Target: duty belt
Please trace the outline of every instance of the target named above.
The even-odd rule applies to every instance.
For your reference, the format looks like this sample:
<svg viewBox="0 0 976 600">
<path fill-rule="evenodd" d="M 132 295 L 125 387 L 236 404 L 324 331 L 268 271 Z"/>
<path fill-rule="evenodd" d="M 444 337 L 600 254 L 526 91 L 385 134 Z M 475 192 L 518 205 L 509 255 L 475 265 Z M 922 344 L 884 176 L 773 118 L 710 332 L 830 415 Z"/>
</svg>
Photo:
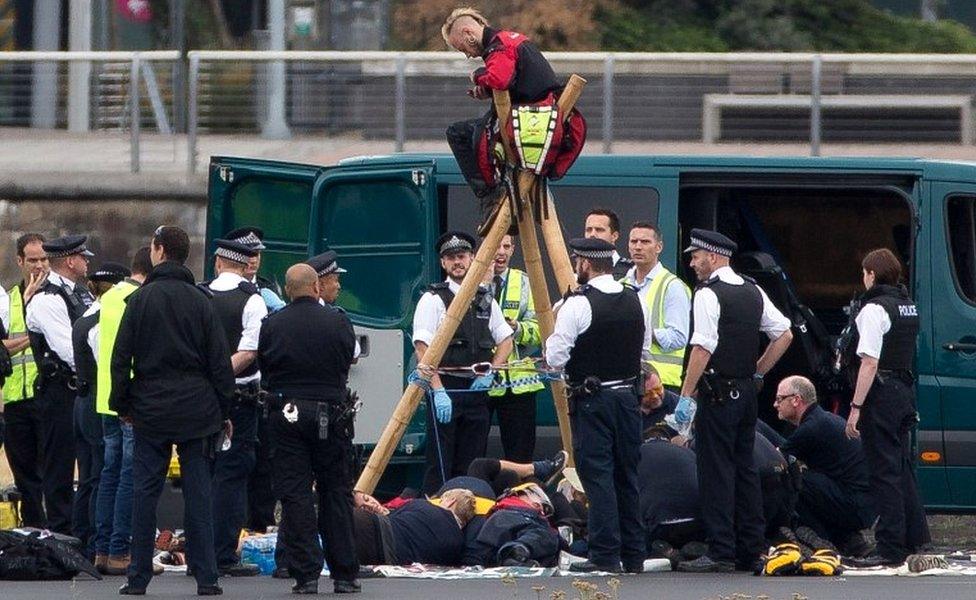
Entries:
<svg viewBox="0 0 976 600">
<path fill-rule="evenodd" d="M 719 374 L 710 369 L 703 373 L 699 381 L 699 386 L 705 397 L 716 404 L 720 404 L 724 403 L 726 399 L 734 401 L 740 398 L 743 386 L 755 386 L 751 377 L 742 377 L 736 376 L 732 377 Z"/>
<path fill-rule="evenodd" d="M 595 394 L 601 389 L 619 390 L 630 389 L 638 390 L 643 385 L 639 385 L 641 378 L 640 376 L 604 382 L 595 376 L 588 376 L 581 382 L 571 382 L 568 384 L 569 392 L 574 396 L 586 396 Z"/>
<path fill-rule="evenodd" d="M 236 384 L 235 397 L 235 401 L 244 404 L 251 404 L 257 406 L 262 405 L 266 394 L 261 390 L 259 381 L 255 380 L 244 384 Z"/>
</svg>

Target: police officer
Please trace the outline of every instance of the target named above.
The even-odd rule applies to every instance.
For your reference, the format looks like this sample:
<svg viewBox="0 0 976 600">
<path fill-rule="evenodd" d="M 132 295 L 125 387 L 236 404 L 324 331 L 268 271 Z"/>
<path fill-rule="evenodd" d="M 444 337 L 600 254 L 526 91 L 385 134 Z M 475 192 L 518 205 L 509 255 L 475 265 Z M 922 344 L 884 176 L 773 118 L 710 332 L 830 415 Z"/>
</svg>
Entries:
<svg viewBox="0 0 976 600">
<path fill-rule="evenodd" d="M 257 434 L 257 443 L 255 449 L 255 463 L 248 480 L 247 528 L 256 531 L 264 531 L 270 526 L 275 525 L 275 500 L 271 482 L 272 474 L 269 454 L 270 442 L 265 411 L 260 411 L 258 419 Z M 283 308 L 285 304 L 280 296 L 281 292 L 277 283 L 258 274 L 261 265 L 262 251 L 266 249 L 263 230 L 257 227 L 245 226 L 230 231 L 224 237 L 244 244 L 257 251 L 256 255 L 249 258 L 243 274 L 244 278 L 257 286 L 269 313 Z"/>
<path fill-rule="evenodd" d="M 261 328 L 258 349 L 258 361 L 269 395 L 269 423 L 273 442 L 274 487 L 282 505 L 283 516 L 282 527 L 289 532 L 281 541 L 285 544 L 290 574 L 297 581 L 292 590 L 297 593 L 316 593 L 324 558 L 316 534 L 322 537 L 327 562 L 336 593 L 359 592 L 358 569 L 353 532 L 351 463 L 354 408 L 344 403 L 348 372 L 353 359 L 354 335 L 350 321 L 344 313 L 319 304 L 318 276 L 308 264 L 296 264 L 286 272 L 286 290 L 292 303 L 268 317 Z M 311 488 L 314 481 L 318 500 L 317 526 Z"/>
<path fill-rule="evenodd" d="M 675 393 L 679 392 L 682 380 L 685 351 L 690 328 L 691 292 L 686 284 L 662 265 L 658 259 L 664 247 L 660 229 L 654 223 L 639 221 L 633 224 L 629 233 L 628 248 L 634 265 L 622 280 L 637 289 L 649 318 L 646 326 L 654 332 L 649 352 L 649 362 L 659 376 L 665 388 Z"/>
<path fill-rule="evenodd" d="M 229 576 L 252 576 L 260 573 L 256 565 L 241 563 L 236 551 L 240 531 L 247 519 L 248 477 L 255 466 L 260 376 L 255 360 L 261 322 L 269 313 L 256 285 L 243 278 L 249 260 L 258 254 L 257 250 L 241 242 L 217 238 L 214 265 L 217 276 L 208 286 L 216 313 L 222 325 L 229 347 L 232 351 L 231 359 L 236 377 L 237 393 L 230 412 L 230 418 L 233 425 L 234 439 L 229 448 L 217 448 L 213 472 L 213 502 L 215 552 L 219 574 Z"/>
<path fill-rule="evenodd" d="M 433 494 L 448 479 L 465 474 L 472 460 L 485 455 L 490 426 L 486 391 L 494 382 L 494 374 L 481 374 L 473 380 L 459 375 L 434 373 L 431 378 L 431 400 L 427 416 L 428 441 L 426 450 L 427 468 L 423 485 L 423 492 Z M 481 286 L 465 313 L 440 363 L 440 367 L 461 368 L 489 362 L 496 366 L 503 364 L 512 352 L 512 329 L 506 322 L 500 308 L 486 287 Z M 424 365 L 424 355 L 472 263 L 475 242 L 473 237 L 461 231 L 448 231 L 434 243 L 442 266 L 447 275 L 446 281 L 431 285 L 418 303 L 413 320 L 413 339 L 418 365 Z"/>
<path fill-rule="evenodd" d="M 707 554 L 695 560 L 679 563 L 679 570 L 693 572 L 730 572 L 736 569 L 755 571 L 764 548 L 764 524 L 759 474 L 753 456 L 757 415 L 757 384 L 779 359 L 792 341 L 789 321 L 777 310 L 758 286 L 735 273 L 729 266 L 730 258 L 738 248 L 734 242 L 720 233 L 694 228 L 691 234 L 691 245 L 685 250 L 692 254 L 690 263 L 700 282 L 693 301 L 694 323 L 690 357 L 679 403 L 675 413 L 679 423 L 687 423 L 695 401 L 690 398 L 697 393 L 697 410 L 694 421 L 699 484 L 702 504 L 702 518 L 709 550 Z M 759 357 L 759 334 L 762 330 L 772 341 Z"/>
<path fill-rule="evenodd" d="M 916 305 L 900 282 L 902 270 L 900 262 L 889 249 L 877 249 L 868 253 L 862 261 L 863 283 L 866 289 L 862 297 L 862 307 L 855 320 L 858 334 L 857 355 L 861 360 L 846 430 L 848 437 L 861 437 L 870 475 L 870 489 L 879 517 L 875 532 L 877 553 L 855 562 L 857 566 L 898 565 L 931 539 L 918 493 L 912 458 L 911 433 L 917 422 L 913 369 L 919 325 Z"/>
<path fill-rule="evenodd" d="M 47 519 L 43 504 L 45 489 L 42 457 L 45 423 L 42 403 L 35 396 L 34 384 L 37 377 L 37 368 L 31 348 L 26 325 L 26 307 L 29 300 L 46 281 L 48 276 L 48 260 L 42 246 L 46 239 L 39 233 L 27 233 L 16 239 L 17 263 L 23 279 L 9 290 L 9 322 L 7 338 L 3 342 L 12 358 L 13 372 L 3 383 L 2 393 L 6 423 L 6 455 L 17 488 L 21 495 L 20 514 L 24 527 L 47 528 Z M 54 504 L 54 497 L 47 501 Z"/>
<path fill-rule="evenodd" d="M 520 463 L 531 462 L 534 455 L 536 436 L 536 394 L 545 387 L 540 381 L 517 383 L 533 375 L 535 371 L 529 370 L 509 370 L 500 372 L 501 381 L 514 386 L 506 388 L 496 388 L 489 391 L 489 413 L 497 415 L 502 446 L 505 460 Z M 512 355 L 507 359 L 510 364 L 524 359 L 541 346 L 540 330 L 535 315 L 534 303 L 527 273 L 509 266 L 514 252 L 513 236 L 505 235 L 495 256 L 490 273 L 490 289 L 501 309 L 506 321 L 514 330 Z"/>
<path fill-rule="evenodd" d="M 585 238 L 570 241 L 580 287 L 568 296 L 558 312 L 554 331 L 545 344 L 546 361 L 551 367 L 564 368 L 569 387 L 575 456 L 578 473 L 589 500 L 588 527 L 589 560 L 570 566 L 571 570 L 620 572 L 622 561 L 625 572 L 641 572 L 646 551 L 643 526 L 640 511 L 637 474 L 641 442 L 641 419 L 638 407 L 642 350 L 650 345 L 644 326 L 645 319 L 637 293 L 612 277 L 613 245 L 601 238 Z"/>
<path fill-rule="evenodd" d="M 341 290 L 340 275 L 348 271 L 338 265 L 338 254 L 331 249 L 307 260 L 306 263 L 315 270 L 319 279 L 319 300 L 322 305 L 344 312 L 343 308 L 336 303 Z M 362 350 L 357 336 L 354 353 L 354 359 L 358 359 Z"/>
<path fill-rule="evenodd" d="M 104 451 L 101 422 L 95 410 L 94 396 L 97 373 L 95 357 L 90 341 L 93 337 L 92 333 L 99 320 L 100 308 L 99 298 L 114 285 L 131 273 L 125 266 L 114 262 L 105 262 L 88 277 L 88 285 L 95 299 L 82 317 L 75 321 L 72 331 L 72 340 L 77 376 L 77 386 L 74 410 L 74 431 L 75 447 L 78 463 L 78 487 L 74 498 L 73 515 L 73 535 L 83 542 L 86 551 L 94 555 L 95 529 L 95 507 L 100 476 L 103 465 Z"/>
<path fill-rule="evenodd" d="M 828 539 L 847 554 L 861 555 L 869 548 L 860 531 L 871 526 L 876 516 L 870 497 L 867 467 L 860 440 L 846 438 L 845 433 L 845 419 L 825 410 L 818 403 L 815 387 L 809 379 L 801 376 L 790 376 L 782 380 L 777 389 L 774 405 L 779 418 L 792 424 L 795 428 L 786 439 L 776 442 L 781 452 L 792 455 L 806 465 L 796 508 L 800 524 L 810 527 L 820 536 Z"/>
<path fill-rule="evenodd" d="M 94 255 L 87 249 L 87 235 L 71 235 L 44 243 L 42 247 L 48 258 L 51 270 L 45 282 L 27 305 L 26 320 L 33 354 L 38 363 L 39 375 L 35 383 L 42 405 L 45 425 L 43 451 L 43 482 L 49 530 L 67 534 L 71 532 L 71 508 L 72 504 L 75 454 L 73 445 L 67 441 L 73 439 L 73 416 L 76 384 L 74 355 L 71 336 L 73 323 L 81 317 L 93 300 L 92 295 L 82 281 L 87 273 L 88 258 Z"/>
<path fill-rule="evenodd" d="M 616 244 L 620 234 L 620 221 L 616 212 L 608 208 L 596 207 L 589 211 L 585 218 L 584 229 L 584 238 L 597 238 L 607 241 L 614 247 L 612 260 L 613 264 L 612 276 L 619 281 L 635 265 L 631 260 L 620 255 L 616 250 Z"/>
</svg>

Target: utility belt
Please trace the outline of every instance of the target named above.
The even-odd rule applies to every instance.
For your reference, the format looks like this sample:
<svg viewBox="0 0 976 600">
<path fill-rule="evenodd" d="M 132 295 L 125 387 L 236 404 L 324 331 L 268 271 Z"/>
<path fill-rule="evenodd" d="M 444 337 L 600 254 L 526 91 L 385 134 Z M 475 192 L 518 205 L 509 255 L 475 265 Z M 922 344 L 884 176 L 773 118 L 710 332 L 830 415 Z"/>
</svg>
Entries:
<svg viewBox="0 0 976 600">
<path fill-rule="evenodd" d="M 38 363 L 38 371 L 39 375 L 35 381 L 35 387 L 37 391 L 41 391 L 50 385 L 63 385 L 72 391 L 77 391 L 79 387 L 77 377 L 74 372 L 67 364 L 60 360 L 45 356 Z"/>
<path fill-rule="evenodd" d="M 261 390 L 259 379 L 243 384 L 237 384 L 234 396 L 234 403 L 241 405 L 259 407 L 264 407 L 266 393 Z"/>
<path fill-rule="evenodd" d="M 882 386 L 891 381 L 898 381 L 906 385 L 911 386 L 916 382 L 916 378 L 913 372 L 908 369 L 897 369 L 893 370 L 889 369 L 878 369 L 875 378 Z"/>
<path fill-rule="evenodd" d="M 754 392 L 756 385 L 752 377 L 730 377 L 719 374 L 710 369 L 702 374 L 698 384 L 700 400 L 713 404 L 723 404 L 727 401 L 737 401 L 746 391 Z"/>
<path fill-rule="evenodd" d="M 323 440 L 328 439 L 330 434 L 330 424 L 332 432 L 351 441 L 354 436 L 354 421 L 361 404 L 354 395 L 347 394 L 341 399 L 326 401 L 312 399 L 288 397 L 280 394 L 270 395 L 267 404 L 268 409 L 275 411 L 281 411 L 289 422 L 293 422 L 291 414 L 297 422 L 297 411 L 305 412 L 314 411 L 318 430 L 318 439 Z"/>
<path fill-rule="evenodd" d="M 570 397 L 574 399 L 579 399 L 592 396 L 603 390 L 631 390 L 639 396 L 643 394 L 643 374 L 634 377 L 623 379 L 604 382 L 595 376 L 588 376 L 581 382 L 569 382 L 567 386 L 567 390 Z"/>
</svg>

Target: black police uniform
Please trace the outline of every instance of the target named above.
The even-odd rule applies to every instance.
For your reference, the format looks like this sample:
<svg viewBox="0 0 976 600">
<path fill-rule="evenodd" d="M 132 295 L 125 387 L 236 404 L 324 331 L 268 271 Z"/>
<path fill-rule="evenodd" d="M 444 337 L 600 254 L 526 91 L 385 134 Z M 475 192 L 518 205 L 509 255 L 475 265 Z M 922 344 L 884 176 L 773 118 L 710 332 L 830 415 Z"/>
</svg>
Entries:
<svg viewBox="0 0 976 600">
<path fill-rule="evenodd" d="M 612 274 L 615 280 L 619 281 L 625 277 L 629 271 L 634 265 L 633 261 L 628 258 L 621 256 L 613 266 Z"/>
<path fill-rule="evenodd" d="M 753 461 L 757 407 L 756 389 L 753 379 L 759 354 L 759 337 L 763 300 L 758 287 L 748 279 L 741 285 L 732 285 L 713 277 L 699 286 L 711 289 L 717 297 L 720 307 L 718 326 L 718 342 L 705 371 L 714 371 L 714 377 L 702 377 L 709 385 L 699 384 L 698 406 L 695 421 L 696 450 L 703 519 L 709 546 L 709 557 L 716 561 L 737 561 L 742 566 L 751 565 L 764 551 L 764 525 L 760 482 L 757 468 Z"/>
<path fill-rule="evenodd" d="M 797 428 L 779 445 L 781 451 L 802 461 L 806 466 L 796 508 L 799 521 L 836 545 L 842 546 L 852 534 L 871 526 L 876 515 L 869 494 L 869 479 L 861 440 L 847 438 L 845 432 L 846 422 L 842 417 L 826 411 L 818 404 L 812 404 L 804 413 Z"/>
<path fill-rule="evenodd" d="M 36 399 L 40 399 L 45 422 L 43 460 L 43 484 L 47 517 L 47 528 L 60 533 L 71 534 L 75 456 L 74 444 L 65 442 L 73 438 L 74 407 L 77 383 L 75 373 L 71 366 L 51 348 L 44 334 L 29 330 L 30 345 L 38 367 L 38 376 L 35 382 Z M 94 300 L 85 285 L 76 283 L 71 290 L 54 283 L 50 278 L 38 290 L 37 295 L 55 295 L 63 301 L 72 325 L 80 318 Z M 42 244 L 49 257 L 64 257 L 79 253 L 91 256 L 85 247 L 87 236 L 67 236 Z"/>
<path fill-rule="evenodd" d="M 913 369 L 919 324 L 916 306 L 903 286 L 875 285 L 862 296 L 863 307 L 872 304 L 880 305 L 888 315 L 892 326 L 884 336 L 875 380 L 865 398 L 858 427 L 861 435 L 870 478 L 870 489 L 879 517 L 875 532 L 878 554 L 890 562 L 900 562 L 931 539 L 917 489 L 910 436 L 918 420 L 915 394 Z"/>
<path fill-rule="evenodd" d="M 349 369 L 353 358 L 355 338 L 351 323 L 345 314 L 332 308 L 321 306 L 316 298 L 302 296 L 264 320 L 259 337 L 258 361 L 265 387 L 269 393 L 269 421 L 272 443 L 273 484 L 283 510 L 283 526 L 289 533 L 284 540 L 290 573 L 300 585 L 316 580 L 324 563 L 316 532 L 321 535 L 331 576 L 337 583 L 354 581 L 358 573 L 352 521 L 352 468 L 353 410 L 344 404 Z M 311 488 L 314 480 L 318 501 L 317 525 Z"/>
<path fill-rule="evenodd" d="M 230 411 L 230 417 L 233 427 L 232 445 L 226 451 L 219 448 L 215 455 L 212 484 L 215 553 L 218 569 L 225 571 L 240 563 L 236 551 L 241 528 L 246 524 L 248 496 L 248 478 L 256 463 L 258 404 L 260 387 L 257 379 L 244 384 L 236 384 L 237 392 Z M 259 294 L 257 285 L 242 279 L 237 287 L 229 290 L 218 290 L 208 287 L 213 305 L 224 332 L 232 355 L 237 351 L 244 329 L 245 307 L 252 298 Z M 239 242 L 221 239 L 215 241 L 217 248 L 216 254 L 242 264 L 247 258 L 257 256 L 257 251 Z M 236 375 L 238 379 L 250 378 L 259 372 L 255 362 Z M 254 571 L 234 574 L 258 574 Z"/>
<path fill-rule="evenodd" d="M 641 570 L 646 550 L 639 500 L 638 473 L 641 439 L 641 419 L 637 392 L 644 333 L 644 315 L 636 291 L 627 287 L 616 293 L 605 293 L 589 285 L 584 285 L 571 294 L 584 297 L 591 309 L 591 322 L 588 328 L 576 338 L 565 369 L 570 391 L 570 412 L 575 460 L 579 476 L 589 501 L 588 528 L 589 562 L 596 567 L 616 572 L 622 560 L 625 571 Z M 578 255 L 586 251 L 578 247 L 579 239 L 570 244 Z M 583 240 L 589 243 L 601 240 Z"/>
<path fill-rule="evenodd" d="M 472 380 L 441 373 L 440 380 L 452 399 L 452 417 L 449 423 L 436 422 L 434 410 L 427 410 L 427 432 L 436 431 L 436 440 L 429 435 L 426 450 L 427 468 L 422 488 L 425 493 L 434 493 L 447 479 L 466 474 L 471 461 L 485 455 L 490 424 L 487 391 L 468 391 Z M 495 344 L 489 325 L 493 299 L 488 289 L 479 287 L 471 304 L 465 313 L 439 364 L 444 367 L 469 366 L 476 363 L 490 362 L 493 357 Z M 446 281 L 430 285 L 428 292 L 439 296 L 445 307 L 449 307 L 455 296 Z"/>
</svg>

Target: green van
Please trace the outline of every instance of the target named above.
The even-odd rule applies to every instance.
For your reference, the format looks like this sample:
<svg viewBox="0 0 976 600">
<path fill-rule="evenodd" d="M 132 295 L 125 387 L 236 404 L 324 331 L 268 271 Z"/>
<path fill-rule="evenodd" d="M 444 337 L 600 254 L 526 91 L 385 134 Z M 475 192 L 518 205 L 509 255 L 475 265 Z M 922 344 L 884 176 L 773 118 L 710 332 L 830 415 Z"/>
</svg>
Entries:
<svg viewBox="0 0 976 600">
<path fill-rule="evenodd" d="M 622 229 L 618 247 L 624 255 L 629 222 L 652 219 L 662 228 L 665 246 L 662 261 L 691 284 L 695 281 L 680 252 L 692 227 L 717 228 L 737 240 L 741 249 L 732 266 L 754 277 L 793 321 L 796 340 L 768 382 L 793 372 L 813 377 L 826 407 L 843 412 L 851 395 L 847 378 L 835 368 L 835 346 L 848 320 L 846 306 L 861 290 L 859 260 L 867 250 L 883 246 L 893 249 L 908 266 L 908 282 L 919 307 L 922 325 L 917 357 L 919 426 L 916 438 L 918 472 L 926 506 L 939 510 L 976 509 L 976 163 L 909 159 L 853 158 L 771 158 L 595 155 L 581 157 L 565 179 L 553 183 L 552 189 L 566 238 L 580 235 L 585 214 L 592 206 L 610 207 L 621 216 Z M 450 155 L 400 155 L 350 158 L 330 167 L 220 156 L 210 159 L 207 244 L 232 228 L 246 224 L 260 225 L 266 233 L 262 273 L 278 279 L 289 265 L 330 248 L 336 250 L 345 269 L 339 302 L 348 312 L 368 352 L 352 369 L 351 384 L 365 401 L 357 421 L 357 441 L 366 453 L 379 437 L 415 363 L 410 338 L 413 309 L 424 288 L 443 277 L 431 243 L 447 228 L 474 229 L 478 222 L 478 207 Z M 379 491 L 390 493 L 416 480 L 422 468 L 425 441 L 423 415 L 418 413 L 401 442 Z M 538 453 L 549 453 L 559 442 L 550 398 L 540 394 Z M 759 413 L 775 426 L 771 384 L 763 393 Z"/>
</svg>

